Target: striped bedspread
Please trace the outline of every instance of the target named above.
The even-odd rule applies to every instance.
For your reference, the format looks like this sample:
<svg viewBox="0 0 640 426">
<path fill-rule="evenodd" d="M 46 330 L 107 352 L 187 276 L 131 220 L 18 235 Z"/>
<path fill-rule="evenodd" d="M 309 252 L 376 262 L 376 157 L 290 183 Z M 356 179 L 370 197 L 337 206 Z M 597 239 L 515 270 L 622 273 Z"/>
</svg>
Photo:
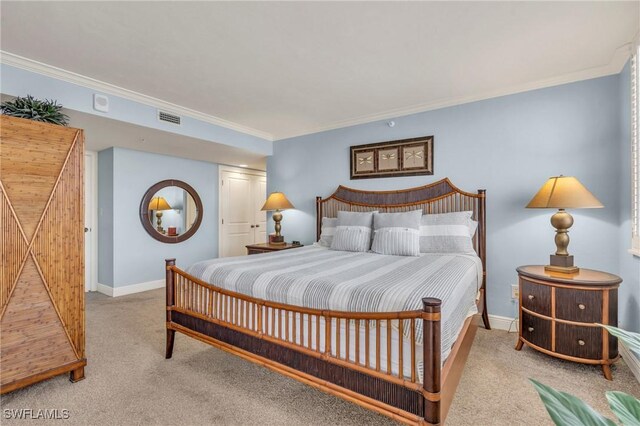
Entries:
<svg viewBox="0 0 640 426">
<path fill-rule="evenodd" d="M 419 257 L 382 255 L 373 253 L 335 251 L 315 245 L 296 249 L 250 256 L 216 259 L 199 262 L 186 269 L 189 274 L 219 287 L 254 297 L 282 303 L 311 308 L 358 312 L 383 312 L 417 310 L 422 309 L 421 298 L 434 297 L 442 300 L 442 348 L 444 361 L 468 314 L 474 312 L 476 295 L 482 279 L 482 269 L 480 259 L 473 255 L 439 254 L 425 254 Z M 421 344 L 422 338 L 421 322 L 416 331 L 416 340 Z"/>
</svg>

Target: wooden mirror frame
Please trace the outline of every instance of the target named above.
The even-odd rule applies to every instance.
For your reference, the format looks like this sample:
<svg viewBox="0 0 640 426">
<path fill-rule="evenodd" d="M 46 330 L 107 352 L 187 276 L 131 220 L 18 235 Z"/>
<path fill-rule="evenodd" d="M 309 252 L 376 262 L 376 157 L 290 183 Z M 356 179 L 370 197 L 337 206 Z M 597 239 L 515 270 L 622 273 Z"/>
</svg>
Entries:
<svg viewBox="0 0 640 426">
<path fill-rule="evenodd" d="M 179 243 L 185 241 L 195 234 L 199 227 L 202 221 L 203 211 L 203 207 L 201 199 L 195 189 L 188 184 L 182 181 L 173 179 L 169 179 L 158 182 L 149 188 L 144 195 L 141 202 L 139 212 L 141 222 L 144 228 L 150 236 L 159 241 L 166 243 Z M 186 191 L 193 199 L 196 205 L 198 211 L 198 215 L 193 225 L 184 233 L 180 235 L 174 236 L 165 235 L 160 233 L 154 228 L 150 219 L 148 207 L 154 195 L 160 190 L 171 186 L 176 186 Z"/>
</svg>

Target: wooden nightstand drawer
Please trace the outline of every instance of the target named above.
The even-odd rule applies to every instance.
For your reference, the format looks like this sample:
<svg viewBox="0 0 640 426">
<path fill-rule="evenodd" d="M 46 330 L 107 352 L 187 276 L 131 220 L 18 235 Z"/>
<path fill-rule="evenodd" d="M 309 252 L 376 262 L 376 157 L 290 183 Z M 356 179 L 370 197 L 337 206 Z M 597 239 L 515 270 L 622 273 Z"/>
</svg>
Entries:
<svg viewBox="0 0 640 426">
<path fill-rule="evenodd" d="M 246 247 L 248 255 L 252 255 L 265 253 L 269 253 L 279 251 L 300 248 L 304 246 L 300 244 L 289 244 L 291 243 L 281 244 L 259 243 L 257 244 L 247 245 Z"/>
<path fill-rule="evenodd" d="M 247 251 L 248 251 L 248 255 L 252 255 L 256 254 L 267 253 L 272 252 L 272 250 L 265 250 L 252 248 L 248 248 Z"/>
<path fill-rule="evenodd" d="M 523 312 L 522 315 L 522 328 L 521 332 L 523 338 L 534 345 L 538 346 L 545 349 L 551 350 L 551 321 Z"/>
<path fill-rule="evenodd" d="M 612 380 L 611 367 L 618 357 L 618 350 L 616 338 L 603 332 L 602 328 L 587 324 L 599 323 L 617 325 L 618 303 L 618 287 L 622 281 L 620 277 L 604 272 L 582 268 L 576 273 L 560 273 L 547 271 L 543 265 L 528 265 L 517 268 L 520 284 L 520 309 L 521 325 L 516 350 L 520 350 L 525 343 L 555 357 L 590 364 L 599 364 L 606 379 Z M 533 311 L 540 316 L 531 315 Z"/>
<path fill-rule="evenodd" d="M 547 286 L 534 283 L 524 279 L 519 280 L 521 284 L 520 288 L 522 301 L 522 306 L 527 309 L 546 316 L 551 316 L 551 288 Z"/>
<path fill-rule="evenodd" d="M 574 357 L 586 359 L 602 359 L 602 329 L 599 327 L 586 327 L 560 323 L 556 323 L 556 335 L 563 337 L 560 339 L 556 339 L 556 352 Z"/>
<path fill-rule="evenodd" d="M 556 288 L 556 317 L 562 319 L 571 321 L 589 323 L 602 322 L 602 292 L 598 291 L 578 290 L 567 288 Z"/>
</svg>

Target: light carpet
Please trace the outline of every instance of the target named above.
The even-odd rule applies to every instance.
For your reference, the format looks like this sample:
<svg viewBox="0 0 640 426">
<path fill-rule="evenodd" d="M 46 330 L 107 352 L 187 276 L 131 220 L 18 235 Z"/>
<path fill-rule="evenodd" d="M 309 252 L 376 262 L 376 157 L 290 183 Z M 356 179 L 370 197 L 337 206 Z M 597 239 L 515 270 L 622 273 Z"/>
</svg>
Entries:
<svg viewBox="0 0 640 426">
<path fill-rule="evenodd" d="M 208 425 L 257 424 L 282 425 L 369 425 L 394 424 L 391 420 L 180 334 L 176 334 L 174 357 L 170 360 L 164 360 L 165 330 L 164 290 L 156 290 L 113 299 L 95 292 L 87 296 L 87 367 L 85 380 L 72 385 L 66 375 L 5 395 L 0 399 L 3 425 L 43 424 L 42 420 L 8 420 L 5 409 L 69 409 L 69 419 L 54 422 L 67 425 Z M 532 378 L 578 396 L 601 412 L 611 416 L 604 394 L 605 390 L 620 390 L 640 397 L 640 386 L 622 360 L 613 367 L 614 382 L 604 380 L 599 368 L 561 361 L 526 348 L 517 353 L 513 348 L 516 334 L 479 329 L 446 423 L 452 425 L 540 425 L 551 424 L 540 400 L 527 378 Z"/>
</svg>

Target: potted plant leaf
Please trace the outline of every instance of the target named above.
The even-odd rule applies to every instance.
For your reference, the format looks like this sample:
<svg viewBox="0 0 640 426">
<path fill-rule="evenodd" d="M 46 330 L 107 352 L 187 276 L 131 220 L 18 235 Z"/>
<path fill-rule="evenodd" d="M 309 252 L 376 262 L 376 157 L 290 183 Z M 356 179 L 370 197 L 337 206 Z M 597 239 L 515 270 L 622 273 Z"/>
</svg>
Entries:
<svg viewBox="0 0 640 426">
<path fill-rule="evenodd" d="M 63 107 L 54 100 L 40 100 L 29 95 L 25 97 L 18 97 L 12 100 L 7 101 L 0 103 L 0 112 L 5 115 L 64 126 L 68 125 L 69 117 L 61 111 Z"/>
<path fill-rule="evenodd" d="M 616 426 L 616 422 L 600 414 L 587 404 L 578 398 L 570 394 L 556 390 L 533 379 L 528 379 L 533 383 L 553 422 L 559 426 Z M 640 400 L 626 393 L 614 391 L 605 392 L 611 410 L 623 426 L 640 426 Z M 598 324 L 627 345 L 631 351 L 640 352 L 640 334 L 629 332 L 615 327 Z"/>
</svg>

